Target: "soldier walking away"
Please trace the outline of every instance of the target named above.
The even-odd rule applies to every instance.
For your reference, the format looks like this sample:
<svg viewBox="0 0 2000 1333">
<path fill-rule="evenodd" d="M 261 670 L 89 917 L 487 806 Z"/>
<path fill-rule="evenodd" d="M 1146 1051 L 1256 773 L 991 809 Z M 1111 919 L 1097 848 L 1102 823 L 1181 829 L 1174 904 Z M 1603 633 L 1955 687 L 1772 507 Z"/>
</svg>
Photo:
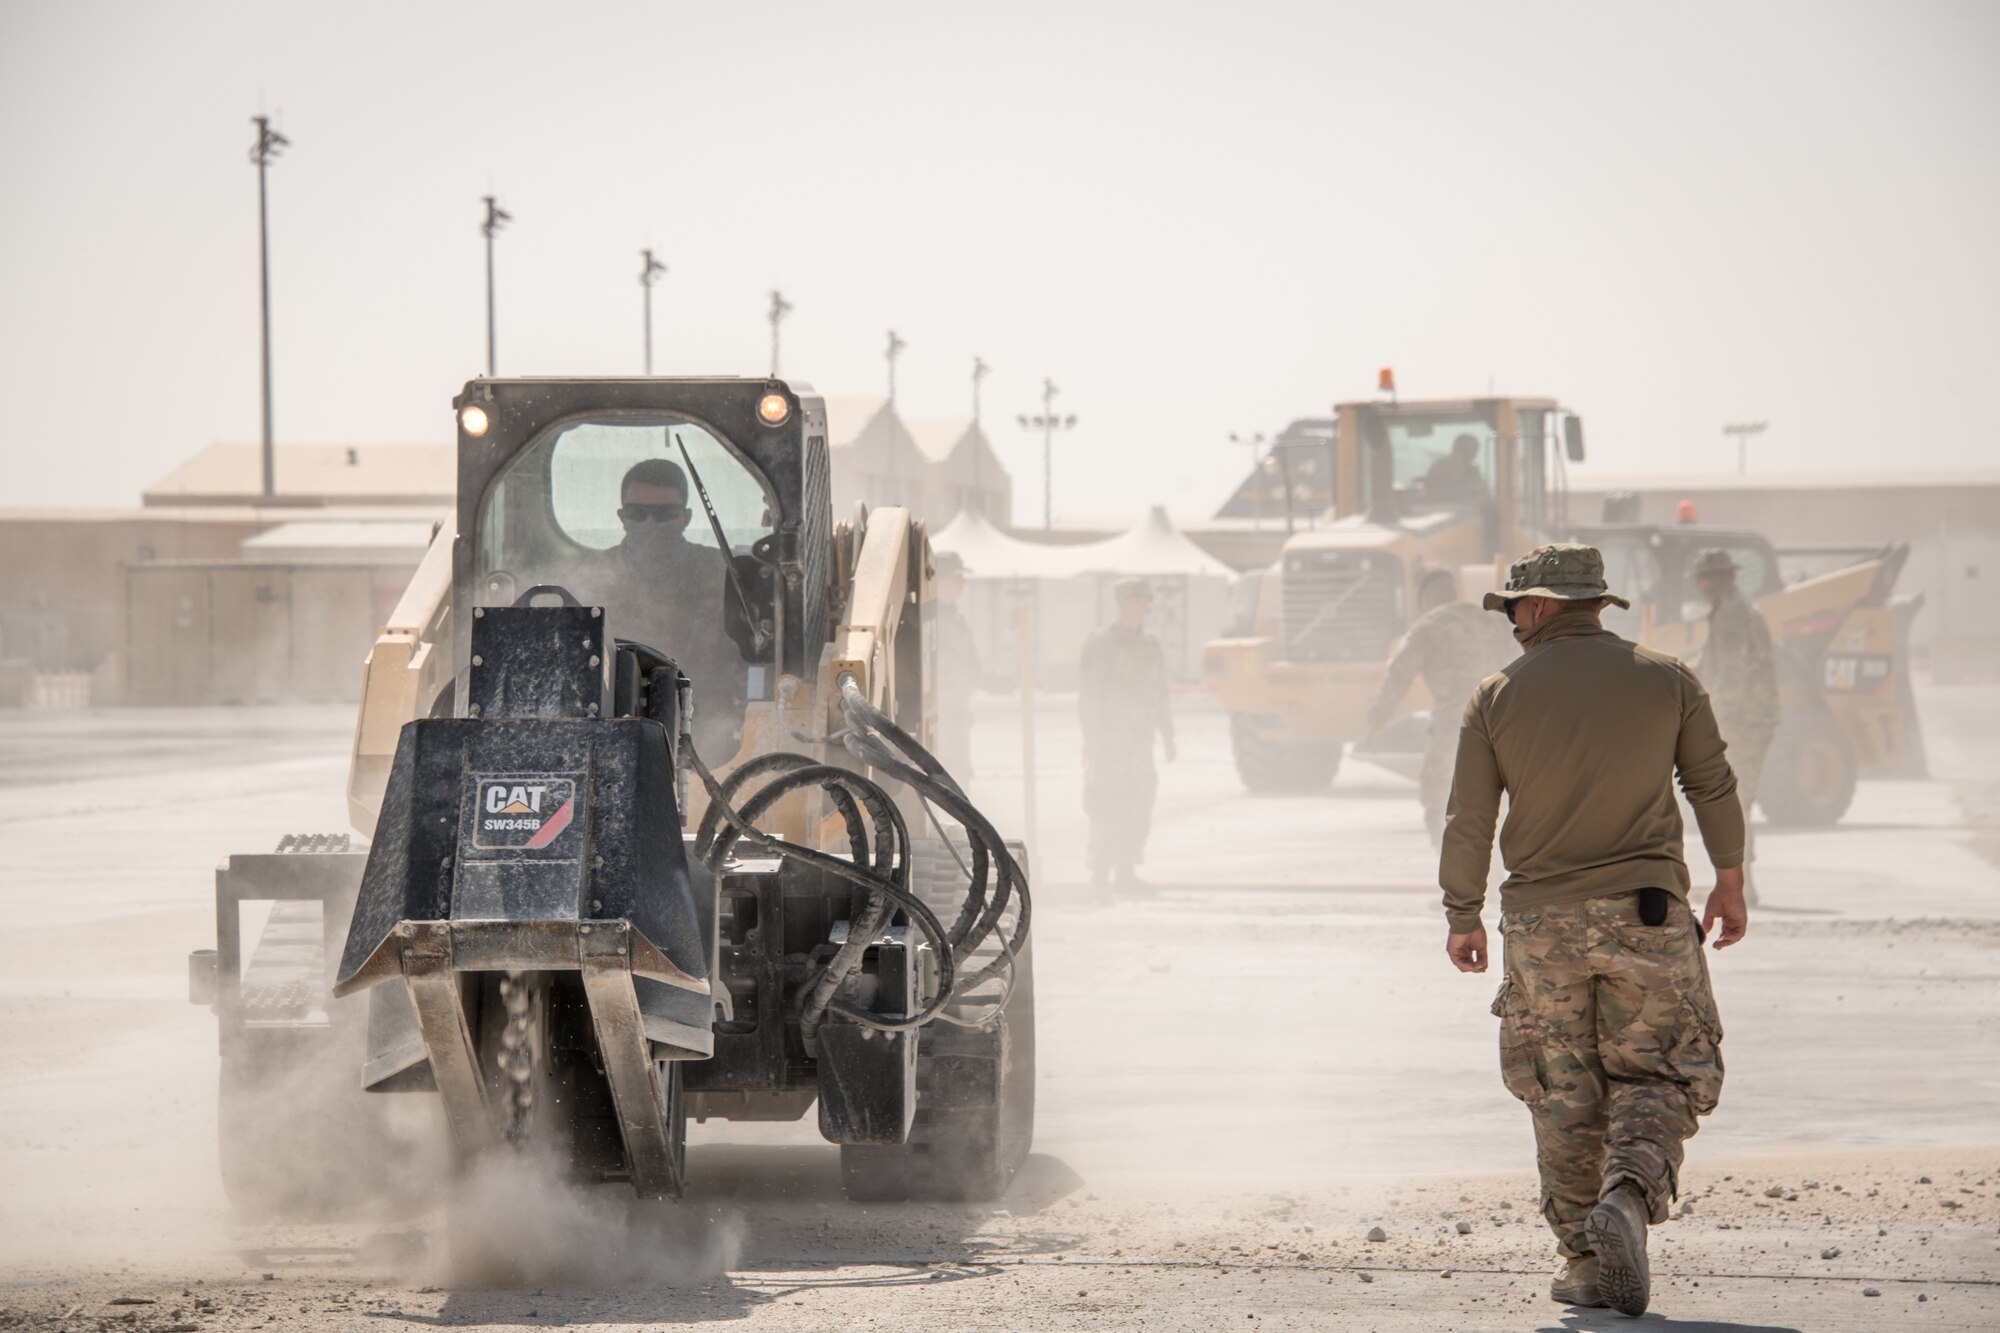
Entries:
<svg viewBox="0 0 2000 1333">
<path fill-rule="evenodd" d="M 1157 789 L 1153 744 L 1157 734 L 1169 762 L 1177 757 L 1163 648 L 1143 626 L 1152 604 L 1152 588 L 1144 578 L 1125 578 L 1114 586 L 1117 620 L 1088 636 L 1081 654 L 1079 702 L 1084 744 L 1084 810 L 1089 823 L 1089 861 L 1092 884 L 1139 885 L 1134 868 L 1142 862 Z"/>
<path fill-rule="evenodd" d="M 1503 623 L 1459 598 L 1457 580 L 1445 572 L 1427 578 L 1418 595 L 1424 611 L 1397 647 L 1388 664 L 1387 674 L 1370 708 L 1367 723 L 1371 737 L 1387 725 L 1416 678 L 1421 677 L 1432 700 L 1428 740 L 1418 779 L 1426 829 L 1433 847 L 1440 845 L 1463 704 L 1481 680 L 1504 667 L 1518 652 Z"/>
<path fill-rule="evenodd" d="M 1771 633 L 1762 615 L 1746 598 L 1737 585 L 1738 565 L 1726 551 L 1714 549 L 1701 553 L 1693 567 L 1697 583 L 1711 605 L 1707 636 L 1694 665 L 1710 696 L 1738 785 L 1738 794 L 1746 826 L 1745 882 L 1747 903 L 1756 902 L 1755 841 L 1752 812 L 1764 763 L 1780 720 L 1779 686 Z"/>
<path fill-rule="evenodd" d="M 1530 1110 L 1536 1134 L 1543 1214 L 1557 1237 L 1561 1260 L 1550 1293 L 1559 1302 L 1642 1313 L 1650 1300 L 1647 1226 L 1663 1222 L 1677 1189 L 1684 1142 L 1717 1103 L 1723 1079 L 1722 1031 L 1701 946 L 1711 926 L 1718 950 L 1742 939 L 1748 924 L 1742 884 L 1743 816 L 1710 700 L 1692 671 L 1671 657 L 1638 647 L 1601 627 L 1603 605 L 1629 605 L 1606 590 L 1601 554 L 1587 545 L 1541 546 L 1513 563 L 1504 592 L 1485 596 L 1484 607 L 1508 613 L 1524 654 L 1480 685 L 1464 710 L 1440 867 L 1452 963 L 1462 972 L 1486 972 L 1489 946 L 1481 918 L 1498 804 L 1504 789 L 1511 805 L 1499 840 L 1508 875 L 1500 889 L 1505 978 L 1491 1010 L 1499 1019 L 1503 1082 Z M 1690 883 L 1673 783 L 1677 772 L 1716 874 L 1699 927 L 1688 904 Z"/>
<path fill-rule="evenodd" d="M 974 776 L 971 755 L 972 697 L 982 675 L 977 644 L 969 623 L 956 604 L 965 587 L 968 572 L 960 555 L 946 551 L 937 556 L 933 583 L 938 681 L 938 758 L 952 776 L 962 783 Z"/>
</svg>

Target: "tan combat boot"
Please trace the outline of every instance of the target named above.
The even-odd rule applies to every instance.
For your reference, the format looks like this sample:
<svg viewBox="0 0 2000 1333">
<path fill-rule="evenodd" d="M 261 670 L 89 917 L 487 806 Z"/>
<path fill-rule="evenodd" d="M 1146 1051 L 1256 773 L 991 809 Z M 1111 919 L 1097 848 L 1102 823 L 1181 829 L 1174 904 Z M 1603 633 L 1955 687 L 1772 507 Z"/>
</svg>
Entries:
<svg viewBox="0 0 2000 1333">
<path fill-rule="evenodd" d="M 1648 1211 L 1642 1195 L 1630 1184 L 1621 1184 L 1600 1202 L 1587 1217 L 1584 1231 L 1598 1263 L 1598 1290 L 1606 1303 L 1623 1314 L 1636 1317 L 1648 1308 L 1651 1278 L 1646 1250 Z"/>
<path fill-rule="evenodd" d="M 1600 1307 L 1604 1305 L 1599 1289 L 1599 1266 L 1595 1256 L 1568 1259 L 1554 1275 L 1550 1291 L 1552 1299 L 1561 1304 L 1583 1307 Z"/>
</svg>

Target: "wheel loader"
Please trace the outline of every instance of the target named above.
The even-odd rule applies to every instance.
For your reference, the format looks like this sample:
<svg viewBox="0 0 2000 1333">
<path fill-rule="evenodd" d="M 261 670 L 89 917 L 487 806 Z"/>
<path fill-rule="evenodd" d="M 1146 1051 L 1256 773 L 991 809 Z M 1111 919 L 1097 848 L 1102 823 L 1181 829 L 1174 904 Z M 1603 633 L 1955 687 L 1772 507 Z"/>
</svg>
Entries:
<svg viewBox="0 0 2000 1333">
<path fill-rule="evenodd" d="M 1329 469 L 1334 479 L 1332 520 L 1287 538 L 1273 566 L 1247 578 L 1243 597 L 1255 607 L 1232 628 L 1243 631 L 1204 645 L 1203 684 L 1229 714 L 1234 762 L 1241 781 L 1252 792 L 1312 791 L 1328 787 L 1336 776 L 1348 743 L 1366 738 L 1368 709 L 1396 642 L 1423 610 L 1462 591 L 1462 569 L 1526 549 L 1562 528 L 1567 492 L 1565 466 L 1584 457 L 1582 419 L 1549 398 L 1464 399 L 1338 403 Z"/>
<path fill-rule="evenodd" d="M 1782 716 L 1758 785 L 1757 806 L 1775 826 L 1830 826 L 1846 814 L 1860 778 L 1925 777 L 1926 759 L 1909 669 L 1909 632 L 1923 598 L 1893 591 L 1911 549 L 1904 542 L 1879 548 L 1819 548 L 1795 553 L 1822 567 L 1787 577 L 1787 551 L 1756 532 L 1686 522 L 1669 525 L 1609 522 L 1575 529 L 1573 539 L 1600 547 L 1612 586 L 1634 603 L 1629 611 L 1608 608 L 1604 622 L 1622 635 L 1700 666 L 1709 609 L 1693 578 L 1696 560 L 1708 549 L 1726 550 L 1738 566 L 1737 584 L 1770 626 L 1776 653 Z"/>
<path fill-rule="evenodd" d="M 450 1168 L 528 1149 L 552 1155 L 579 1180 L 625 1182 L 641 1197 L 677 1197 L 687 1184 L 687 1120 L 818 1121 L 853 1199 L 985 1199 L 1002 1192 L 1028 1152 L 1034 1120 L 1034 1002 L 1026 849 L 1000 835 L 929 751 L 935 725 L 930 552 L 923 524 L 899 508 L 832 514 L 825 406 L 809 387 L 772 378 L 474 379 L 457 398 L 457 502 L 368 658 L 350 768 L 347 806 L 358 835 L 286 836 L 273 853 L 230 856 L 216 873 L 216 946 L 191 958 L 191 994 L 220 1020 L 222 1168 L 233 1201 L 257 1211 L 322 1211 L 354 1200 L 413 1150 L 391 1111 L 428 1102 L 448 1132 Z"/>
<path fill-rule="evenodd" d="M 1582 540 L 1603 548 L 1612 585 L 1635 600 L 1634 613 L 1606 616 L 1608 626 L 1651 647 L 1697 660 L 1706 608 L 1692 605 L 1691 563 L 1702 548 L 1728 548 L 1748 570 L 1743 587 L 1769 621 L 1780 648 L 1783 716 L 1760 786 L 1759 807 L 1776 824 L 1827 825 L 1845 813 L 1859 776 L 1920 776 L 1925 762 L 1907 668 L 1907 629 L 1921 602 L 1893 593 L 1908 547 L 1818 553 L 1841 564 L 1794 582 L 1781 577 L 1778 553 L 1758 534 L 1683 524 L 1668 527 L 1616 522 L 1581 527 L 1568 513 L 1567 465 L 1585 459 L 1582 419 L 1548 398 L 1340 403 L 1329 469 L 1335 478 L 1333 521 L 1287 538 L 1274 566 L 1244 578 L 1244 611 L 1229 636 L 1204 645 L 1204 684 L 1229 713 L 1236 771 L 1254 792 L 1312 791 L 1332 784 L 1350 741 L 1368 761 L 1414 778 L 1421 763 L 1431 701 L 1419 682 L 1403 704 L 1408 710 L 1376 737 L 1366 737 L 1366 714 L 1395 646 L 1415 619 L 1439 600 L 1496 586 L 1508 560 L 1544 540 Z"/>
</svg>

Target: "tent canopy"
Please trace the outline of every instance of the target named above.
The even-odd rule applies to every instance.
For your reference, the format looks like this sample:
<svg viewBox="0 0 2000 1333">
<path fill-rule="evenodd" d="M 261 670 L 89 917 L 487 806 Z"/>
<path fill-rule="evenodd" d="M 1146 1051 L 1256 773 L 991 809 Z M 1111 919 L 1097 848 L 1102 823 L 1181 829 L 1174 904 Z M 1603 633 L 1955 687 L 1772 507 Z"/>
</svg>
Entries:
<svg viewBox="0 0 2000 1333">
<path fill-rule="evenodd" d="M 1228 565 L 1205 552 L 1173 525 L 1162 506 L 1154 506 L 1140 523 L 1119 536 L 1076 549 L 1073 571 L 1127 575 L 1234 578 L 1235 572 Z"/>
<path fill-rule="evenodd" d="M 973 578 L 1059 578 L 1088 574 L 1233 578 L 1235 571 L 1194 544 L 1172 524 L 1163 507 L 1155 506 L 1139 524 L 1119 535 L 1099 542 L 1054 546 L 1023 541 L 998 530 L 975 511 L 962 511 L 931 540 L 935 549 L 959 554 Z"/>
<path fill-rule="evenodd" d="M 976 510 L 964 509 L 943 529 L 931 536 L 934 549 L 955 553 L 963 559 L 970 575 L 977 578 L 1061 578 L 1079 572 L 1075 552 L 1088 548 L 1046 546 L 1017 539 L 997 529 Z"/>
</svg>

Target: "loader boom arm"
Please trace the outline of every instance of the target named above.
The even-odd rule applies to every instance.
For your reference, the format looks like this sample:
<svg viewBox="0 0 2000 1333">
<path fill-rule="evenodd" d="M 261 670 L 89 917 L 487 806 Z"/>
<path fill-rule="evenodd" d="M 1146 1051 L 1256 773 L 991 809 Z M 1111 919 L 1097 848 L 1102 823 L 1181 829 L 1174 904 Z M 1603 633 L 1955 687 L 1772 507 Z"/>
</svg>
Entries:
<svg viewBox="0 0 2000 1333">
<path fill-rule="evenodd" d="M 356 831 L 372 837 L 402 726 L 425 712 L 437 691 L 450 676 L 448 645 L 454 533 L 440 526 L 366 660 L 347 785 L 350 823 Z"/>
</svg>

